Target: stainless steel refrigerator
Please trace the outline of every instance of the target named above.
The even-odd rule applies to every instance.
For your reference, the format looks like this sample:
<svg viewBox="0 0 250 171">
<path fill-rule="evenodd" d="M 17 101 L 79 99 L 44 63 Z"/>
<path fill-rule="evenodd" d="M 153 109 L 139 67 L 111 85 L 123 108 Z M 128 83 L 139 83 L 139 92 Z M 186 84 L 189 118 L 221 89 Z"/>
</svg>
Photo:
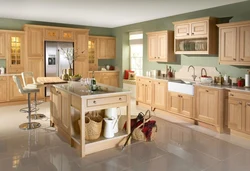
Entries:
<svg viewBox="0 0 250 171">
<path fill-rule="evenodd" d="M 45 65 L 45 76 L 48 77 L 61 77 L 62 75 L 62 71 L 63 69 L 67 69 L 69 68 L 69 64 L 67 59 L 66 59 L 64 54 L 62 52 L 61 48 L 66 49 L 73 49 L 73 43 L 67 42 L 52 42 L 46 41 L 45 44 L 45 52 L 46 56 Z M 50 92 L 49 88 L 46 88 L 46 96 L 50 96 Z"/>
</svg>

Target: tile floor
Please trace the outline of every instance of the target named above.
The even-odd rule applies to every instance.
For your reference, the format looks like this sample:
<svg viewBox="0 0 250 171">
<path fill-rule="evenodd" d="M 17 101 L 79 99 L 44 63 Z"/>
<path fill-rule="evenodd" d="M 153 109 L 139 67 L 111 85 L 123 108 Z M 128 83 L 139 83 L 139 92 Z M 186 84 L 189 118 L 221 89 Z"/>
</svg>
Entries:
<svg viewBox="0 0 250 171">
<path fill-rule="evenodd" d="M 136 142 L 122 150 L 118 148 L 111 149 L 89 155 L 84 158 L 80 158 L 76 150 L 72 148 L 61 139 L 54 129 L 49 126 L 49 119 L 39 120 L 43 127 L 30 131 L 23 131 L 18 129 L 18 125 L 26 121 L 26 114 L 19 113 L 19 109 L 26 105 L 17 105 L 15 106 L 0 107 L 0 171 L 9 171 L 13 170 L 24 171 L 79 171 L 83 170 L 96 171 L 149 171 L 153 170 L 162 171 L 229 171 L 250 171 L 250 141 L 246 139 L 223 134 L 219 134 L 213 131 L 181 121 L 171 116 L 166 116 L 162 119 L 158 117 L 153 118 L 157 120 L 158 130 L 155 142 Z M 47 102 L 40 106 L 40 112 L 46 114 L 49 118 L 49 103 Z M 136 107 L 133 100 L 132 110 L 135 115 L 140 111 L 145 111 L 145 109 Z M 153 113 L 157 116 L 164 116 L 159 113 Z"/>
</svg>

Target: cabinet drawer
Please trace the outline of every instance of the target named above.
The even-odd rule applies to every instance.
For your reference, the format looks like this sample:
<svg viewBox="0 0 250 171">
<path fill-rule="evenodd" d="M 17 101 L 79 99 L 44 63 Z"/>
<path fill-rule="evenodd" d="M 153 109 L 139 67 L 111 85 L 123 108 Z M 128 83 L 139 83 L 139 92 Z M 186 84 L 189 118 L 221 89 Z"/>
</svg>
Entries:
<svg viewBox="0 0 250 171">
<path fill-rule="evenodd" d="M 245 100 L 249 100 L 250 98 L 250 93 L 245 93 L 233 92 L 229 92 L 228 95 L 229 98 L 236 98 Z"/>
<path fill-rule="evenodd" d="M 3 76 L 5 77 L 0 77 L 0 81 L 6 81 L 7 79 L 7 77 Z"/>
<path fill-rule="evenodd" d="M 125 102 L 127 101 L 127 97 L 125 96 L 115 96 L 117 97 L 113 97 L 99 98 L 87 100 L 87 106 L 89 107 L 93 106 L 106 105 L 116 103 L 120 103 Z"/>
</svg>

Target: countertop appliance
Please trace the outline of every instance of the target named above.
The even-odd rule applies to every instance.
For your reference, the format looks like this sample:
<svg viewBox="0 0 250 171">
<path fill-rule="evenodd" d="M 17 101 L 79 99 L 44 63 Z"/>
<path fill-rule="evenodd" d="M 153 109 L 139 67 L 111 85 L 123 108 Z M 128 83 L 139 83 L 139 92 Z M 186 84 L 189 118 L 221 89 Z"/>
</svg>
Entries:
<svg viewBox="0 0 250 171">
<path fill-rule="evenodd" d="M 61 48 L 66 49 L 73 49 L 73 43 L 67 42 L 52 42 L 46 41 L 45 44 L 45 52 L 46 56 L 45 65 L 45 76 L 48 77 L 60 77 L 63 73 L 61 72 L 65 69 L 69 69 L 69 63 L 65 56 L 62 52 Z M 46 88 L 46 94 L 44 95 L 48 96 L 50 95 L 50 91 L 49 88 Z"/>
</svg>

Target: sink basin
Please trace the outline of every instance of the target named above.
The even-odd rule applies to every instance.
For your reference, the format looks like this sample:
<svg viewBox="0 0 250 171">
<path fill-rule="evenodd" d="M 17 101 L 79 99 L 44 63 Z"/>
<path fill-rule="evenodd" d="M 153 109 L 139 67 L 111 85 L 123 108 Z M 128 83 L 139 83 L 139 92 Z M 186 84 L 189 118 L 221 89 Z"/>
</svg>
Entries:
<svg viewBox="0 0 250 171">
<path fill-rule="evenodd" d="M 178 81 L 176 80 L 172 81 L 169 81 L 168 84 L 168 91 L 176 92 L 190 95 L 194 95 L 194 87 L 192 83 L 193 82 L 188 82 L 186 83 L 185 81 L 181 80 Z"/>
<path fill-rule="evenodd" d="M 192 85 L 196 83 L 197 82 L 192 81 L 180 80 L 182 79 L 178 80 L 171 80 L 168 82 L 172 82 L 184 84 L 191 84 Z"/>
</svg>

